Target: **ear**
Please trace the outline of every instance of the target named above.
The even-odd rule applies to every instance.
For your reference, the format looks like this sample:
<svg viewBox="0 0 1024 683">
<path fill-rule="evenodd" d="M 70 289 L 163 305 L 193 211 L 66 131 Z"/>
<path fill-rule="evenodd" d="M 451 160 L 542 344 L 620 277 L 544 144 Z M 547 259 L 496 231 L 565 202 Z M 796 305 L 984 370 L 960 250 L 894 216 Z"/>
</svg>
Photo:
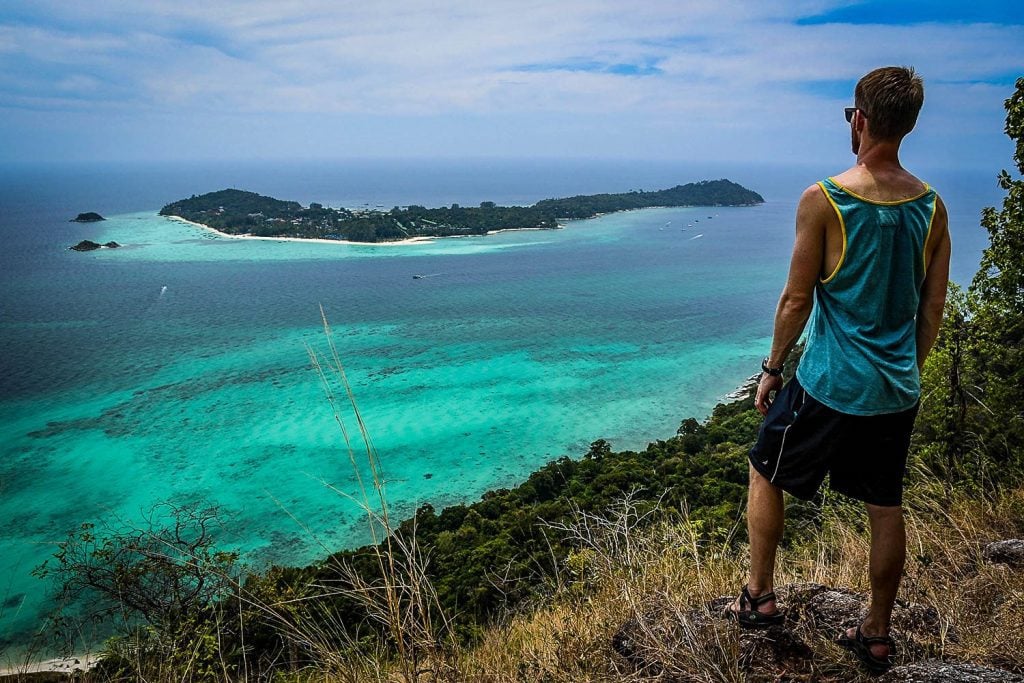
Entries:
<svg viewBox="0 0 1024 683">
<path fill-rule="evenodd" d="M 863 133 L 867 125 L 867 119 L 859 108 L 854 113 L 853 124 L 858 133 Z"/>
</svg>

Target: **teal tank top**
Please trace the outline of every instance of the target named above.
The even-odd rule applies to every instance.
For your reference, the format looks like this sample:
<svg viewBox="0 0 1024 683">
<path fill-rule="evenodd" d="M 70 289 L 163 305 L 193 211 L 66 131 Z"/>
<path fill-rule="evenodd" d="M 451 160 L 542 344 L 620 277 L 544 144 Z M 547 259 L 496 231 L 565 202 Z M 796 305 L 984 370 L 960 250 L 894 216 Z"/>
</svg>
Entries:
<svg viewBox="0 0 1024 683">
<path fill-rule="evenodd" d="M 809 323 L 805 349 L 797 373 L 800 383 L 813 398 L 839 412 L 857 415 L 873 415 L 898 412 L 912 408 L 920 397 L 920 381 L 916 361 L 916 315 L 926 270 L 925 247 L 935 214 L 937 195 L 929 186 L 917 197 L 893 202 L 874 201 L 859 196 L 829 178 L 818 184 L 839 218 L 844 241 L 842 255 L 834 271 L 816 285 L 814 306 Z"/>
</svg>

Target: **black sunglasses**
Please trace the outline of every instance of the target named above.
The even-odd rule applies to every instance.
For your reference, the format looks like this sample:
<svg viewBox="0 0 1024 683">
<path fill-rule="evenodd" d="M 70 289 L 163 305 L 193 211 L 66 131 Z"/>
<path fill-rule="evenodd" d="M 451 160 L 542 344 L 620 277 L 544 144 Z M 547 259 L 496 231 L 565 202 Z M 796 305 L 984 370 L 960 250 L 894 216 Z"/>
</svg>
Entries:
<svg viewBox="0 0 1024 683">
<path fill-rule="evenodd" d="M 848 123 L 852 121 L 853 116 L 856 111 L 859 111 L 859 108 L 855 107 L 845 107 L 844 110 L 846 120 Z"/>
</svg>

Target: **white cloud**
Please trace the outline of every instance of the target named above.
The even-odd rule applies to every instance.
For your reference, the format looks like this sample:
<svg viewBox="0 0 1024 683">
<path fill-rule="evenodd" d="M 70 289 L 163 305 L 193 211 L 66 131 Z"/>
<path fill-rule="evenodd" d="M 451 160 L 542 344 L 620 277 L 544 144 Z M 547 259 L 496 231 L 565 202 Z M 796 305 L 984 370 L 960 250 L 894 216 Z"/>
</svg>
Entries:
<svg viewBox="0 0 1024 683">
<path fill-rule="evenodd" d="M 927 80 L 930 101 L 950 108 L 965 100 L 955 113 L 960 130 L 970 132 L 974 120 L 988 124 L 995 106 L 970 85 L 1024 69 L 1019 26 L 925 24 L 906 26 L 796 25 L 793 20 L 841 4 L 833 2 L 647 2 L 631 7 L 620 2 L 507 0 L 476 2 L 453 0 L 362 3 L 319 1 L 217 2 L 185 0 L 138 3 L 104 0 L 78 5 L 46 0 L 35 4 L 36 15 L 0 26 L 0 69 L 17 77 L 0 78 L 0 107 L 78 109 L 82 115 L 112 107 L 142 116 L 164 111 L 196 116 L 226 111 L 248 116 L 310 115 L 426 117 L 520 115 L 620 116 L 624 125 L 661 131 L 668 123 L 689 136 L 741 131 L 766 154 L 783 144 L 786 129 L 817 125 L 833 116 L 838 96 L 819 84 L 852 81 L 871 68 L 886 63 L 913 63 Z M 952 127 L 952 110 L 932 118 L 934 126 Z M 628 75 L 630 64 L 645 75 Z"/>
</svg>

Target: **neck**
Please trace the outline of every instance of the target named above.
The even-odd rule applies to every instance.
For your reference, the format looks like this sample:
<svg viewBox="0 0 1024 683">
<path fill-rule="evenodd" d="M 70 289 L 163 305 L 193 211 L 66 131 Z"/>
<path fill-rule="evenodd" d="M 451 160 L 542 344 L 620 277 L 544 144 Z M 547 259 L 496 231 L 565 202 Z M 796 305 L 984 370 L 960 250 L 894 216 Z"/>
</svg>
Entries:
<svg viewBox="0 0 1024 683">
<path fill-rule="evenodd" d="M 870 169 L 902 169 L 899 158 L 899 152 L 900 142 L 872 140 L 869 136 L 863 136 L 860 142 L 857 155 L 857 165 L 866 167 Z"/>
</svg>

